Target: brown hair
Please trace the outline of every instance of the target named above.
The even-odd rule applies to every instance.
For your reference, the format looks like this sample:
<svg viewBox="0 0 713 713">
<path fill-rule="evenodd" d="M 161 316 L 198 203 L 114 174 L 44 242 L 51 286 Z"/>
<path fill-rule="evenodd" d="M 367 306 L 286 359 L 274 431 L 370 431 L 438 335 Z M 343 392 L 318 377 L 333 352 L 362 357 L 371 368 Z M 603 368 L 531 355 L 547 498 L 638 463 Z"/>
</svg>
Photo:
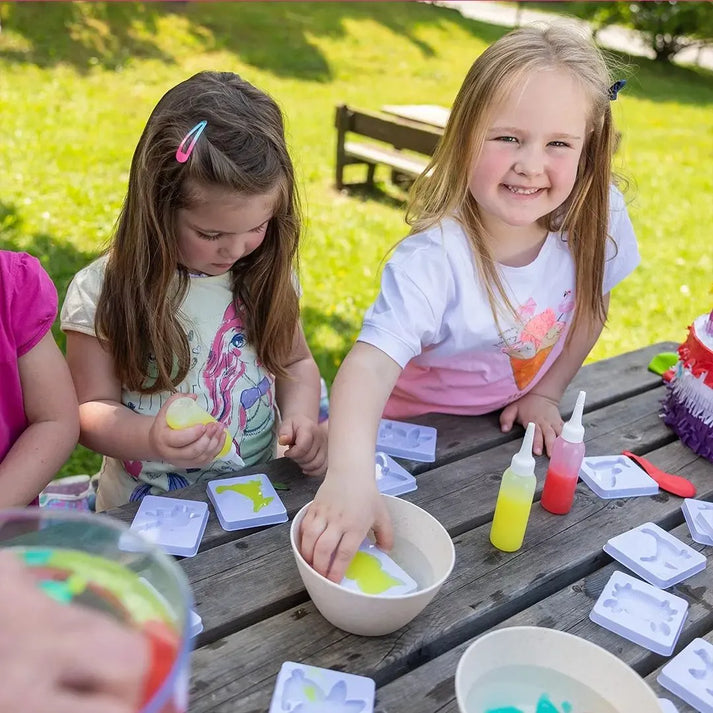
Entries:
<svg viewBox="0 0 713 713">
<path fill-rule="evenodd" d="M 283 375 L 299 320 L 299 307 L 293 279 L 301 223 L 293 167 L 286 147 L 282 114 L 274 100 L 232 72 L 201 72 L 172 88 L 161 98 L 148 120 L 133 156 L 127 193 L 110 249 L 96 317 L 96 330 L 113 357 L 117 376 L 126 388 L 150 393 L 171 390 L 185 378 L 189 365 L 189 342 L 177 314 L 189 285 L 188 271 L 179 262 L 176 228 L 177 211 L 195 201 L 196 187 L 216 187 L 249 196 L 263 194 L 277 189 L 278 199 L 262 245 L 232 266 L 232 282 L 235 305 L 242 310 L 248 340 L 255 346 L 260 361 L 274 375 Z M 189 131 L 200 121 L 208 121 L 186 164 L 176 161 L 176 149 Z"/>
<path fill-rule="evenodd" d="M 469 167 L 482 148 L 489 122 L 501 101 L 531 73 L 555 68 L 568 72 L 583 89 L 589 100 L 587 123 L 588 132 L 582 150 L 575 184 L 568 198 L 557 210 L 541 219 L 544 227 L 551 231 L 566 231 L 568 244 L 575 264 L 576 286 L 575 320 L 591 325 L 605 318 L 602 290 L 608 222 L 613 130 L 609 96 L 610 76 L 604 59 L 588 37 L 565 25 L 555 25 L 544 28 L 528 26 L 508 33 L 486 49 L 472 65 L 457 95 L 443 136 L 426 170 L 413 186 L 407 213 L 412 234 L 432 227 L 448 216 L 455 217 L 462 225 L 471 243 L 479 273 L 484 283 L 496 323 L 502 308 L 515 317 L 515 311 L 508 298 L 496 264 L 488 248 L 478 207 L 468 188 Z"/>
</svg>

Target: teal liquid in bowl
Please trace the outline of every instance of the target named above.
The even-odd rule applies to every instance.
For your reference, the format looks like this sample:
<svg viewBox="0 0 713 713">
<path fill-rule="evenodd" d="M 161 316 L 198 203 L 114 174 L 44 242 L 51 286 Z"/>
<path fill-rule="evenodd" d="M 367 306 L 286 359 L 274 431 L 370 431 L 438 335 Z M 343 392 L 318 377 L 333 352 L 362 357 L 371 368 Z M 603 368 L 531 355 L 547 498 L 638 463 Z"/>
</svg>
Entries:
<svg viewBox="0 0 713 713">
<path fill-rule="evenodd" d="M 591 688 L 572 678 L 549 668 L 518 665 L 520 666 L 506 666 L 489 672 L 477 680 L 469 692 L 466 701 L 466 713 L 619 713 L 613 706 Z"/>
</svg>

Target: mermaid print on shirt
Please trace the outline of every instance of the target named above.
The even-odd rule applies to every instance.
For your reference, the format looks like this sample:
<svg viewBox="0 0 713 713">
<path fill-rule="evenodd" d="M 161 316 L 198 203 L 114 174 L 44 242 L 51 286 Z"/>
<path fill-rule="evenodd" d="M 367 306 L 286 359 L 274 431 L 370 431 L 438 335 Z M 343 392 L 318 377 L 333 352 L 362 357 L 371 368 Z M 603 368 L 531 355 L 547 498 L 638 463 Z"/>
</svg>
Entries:
<svg viewBox="0 0 713 713">
<path fill-rule="evenodd" d="M 231 301 L 224 311 L 219 323 L 209 331 L 187 330 L 191 360 L 189 374 L 178 390 L 198 394 L 198 403 L 229 430 L 232 436 L 232 450 L 222 459 L 202 468 L 178 469 L 167 463 L 151 461 L 123 461 L 124 470 L 137 482 L 130 496 L 131 500 L 139 500 L 147 494 L 180 488 L 209 475 L 231 472 L 247 463 L 256 462 L 272 455 L 274 416 L 274 379 L 262 366 L 253 347 L 247 343 L 240 311 Z M 166 393 L 156 394 L 135 394 L 136 401 L 128 401 L 127 406 L 140 413 L 156 413 L 168 397 Z"/>
<path fill-rule="evenodd" d="M 259 361 L 251 350 L 254 369 L 247 373 L 249 364 L 241 358 L 246 341 L 243 324 L 232 302 L 224 313 L 221 325 L 212 342 L 206 366 L 201 377 L 212 405 L 211 415 L 230 428 L 235 414 L 234 391 L 235 385 L 241 380 L 246 382 L 247 387 L 241 391 L 237 407 L 238 424 L 241 434 L 247 435 L 261 432 L 272 420 L 273 397 L 270 378 L 266 375 L 256 383 L 252 373 L 259 373 Z M 240 455 L 240 444 L 234 437 L 233 444 Z"/>
<path fill-rule="evenodd" d="M 567 325 L 567 315 L 574 310 L 574 301 L 571 295 L 571 291 L 567 290 L 557 308 L 559 314 L 549 307 L 538 313 L 536 301 L 532 297 L 516 311 L 521 327 L 508 329 L 502 336 L 501 341 L 496 345 L 509 357 L 514 379 L 518 389 L 523 392 L 537 375 Z"/>
</svg>

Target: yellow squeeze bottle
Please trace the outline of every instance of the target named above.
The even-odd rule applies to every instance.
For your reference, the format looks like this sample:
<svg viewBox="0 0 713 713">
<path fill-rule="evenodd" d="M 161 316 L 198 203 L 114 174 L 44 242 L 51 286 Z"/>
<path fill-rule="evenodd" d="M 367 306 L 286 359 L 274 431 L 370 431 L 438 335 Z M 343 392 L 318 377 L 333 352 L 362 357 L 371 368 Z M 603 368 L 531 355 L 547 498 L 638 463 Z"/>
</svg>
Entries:
<svg viewBox="0 0 713 713">
<path fill-rule="evenodd" d="M 166 411 L 166 420 L 169 427 L 175 430 L 186 428 L 200 424 L 206 424 L 218 421 L 212 416 L 195 401 L 189 397 L 182 397 L 176 399 L 171 403 Z M 225 441 L 223 447 L 216 457 L 216 460 L 225 457 L 230 451 L 232 440 L 229 431 L 225 428 Z"/>
<path fill-rule="evenodd" d="M 503 474 L 496 504 L 490 535 L 490 541 L 498 549 L 508 552 L 515 552 L 522 546 L 536 486 L 536 477 L 534 471 L 535 461 L 532 455 L 532 447 L 535 429 L 535 423 L 529 423 L 520 451 L 513 456 L 510 466 Z"/>
</svg>

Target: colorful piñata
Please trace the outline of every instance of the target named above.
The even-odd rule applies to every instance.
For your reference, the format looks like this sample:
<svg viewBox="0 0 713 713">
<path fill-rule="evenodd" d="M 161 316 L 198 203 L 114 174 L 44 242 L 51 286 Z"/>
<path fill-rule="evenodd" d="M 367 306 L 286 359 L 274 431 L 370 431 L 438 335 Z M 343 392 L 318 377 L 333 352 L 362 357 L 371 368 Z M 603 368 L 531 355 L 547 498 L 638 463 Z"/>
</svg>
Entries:
<svg viewBox="0 0 713 713">
<path fill-rule="evenodd" d="M 713 462 L 713 311 L 697 318 L 689 328 L 687 340 L 678 348 L 679 360 L 674 367 L 673 376 L 667 386 L 667 396 L 664 402 L 663 411 L 664 422 L 676 432 L 682 442 L 698 454 Z"/>
</svg>

